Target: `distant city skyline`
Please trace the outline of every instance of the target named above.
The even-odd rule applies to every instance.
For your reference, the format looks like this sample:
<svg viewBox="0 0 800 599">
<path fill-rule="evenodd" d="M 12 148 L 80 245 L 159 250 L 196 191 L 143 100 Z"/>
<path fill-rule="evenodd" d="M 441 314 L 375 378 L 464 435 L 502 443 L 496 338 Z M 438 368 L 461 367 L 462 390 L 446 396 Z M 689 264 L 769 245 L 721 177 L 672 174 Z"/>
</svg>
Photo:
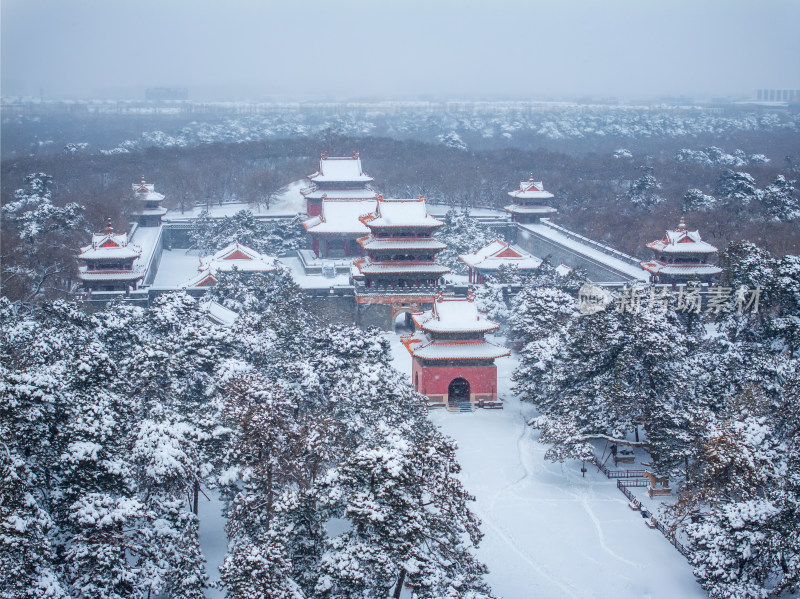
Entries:
<svg viewBox="0 0 800 599">
<path fill-rule="evenodd" d="M 754 99 L 758 89 L 800 89 L 800 2 L 792 0 L 661 1 L 625 0 L 591 1 L 498 0 L 492 3 L 463 0 L 382 2 L 301 0 L 289 3 L 241 0 L 224 3 L 181 0 L 124 2 L 113 0 L 3 0 L 0 10 L 2 62 L 0 92 L 4 96 L 42 96 L 46 99 L 144 99 L 145 88 L 187 87 L 189 100 L 241 100 L 518 99 L 601 98 L 638 99 L 687 96 L 699 99 L 729 97 Z"/>
</svg>

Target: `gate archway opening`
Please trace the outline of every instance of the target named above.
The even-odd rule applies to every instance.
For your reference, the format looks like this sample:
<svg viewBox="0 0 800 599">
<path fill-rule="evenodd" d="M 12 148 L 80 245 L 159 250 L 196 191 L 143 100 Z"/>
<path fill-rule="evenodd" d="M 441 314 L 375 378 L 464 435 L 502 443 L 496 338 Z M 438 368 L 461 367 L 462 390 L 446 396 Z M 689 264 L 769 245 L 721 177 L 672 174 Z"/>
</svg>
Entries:
<svg viewBox="0 0 800 599">
<path fill-rule="evenodd" d="M 458 377 L 451 381 L 448 387 L 448 403 L 452 405 L 457 404 L 470 403 L 470 385 L 468 381 L 462 377 Z"/>
</svg>

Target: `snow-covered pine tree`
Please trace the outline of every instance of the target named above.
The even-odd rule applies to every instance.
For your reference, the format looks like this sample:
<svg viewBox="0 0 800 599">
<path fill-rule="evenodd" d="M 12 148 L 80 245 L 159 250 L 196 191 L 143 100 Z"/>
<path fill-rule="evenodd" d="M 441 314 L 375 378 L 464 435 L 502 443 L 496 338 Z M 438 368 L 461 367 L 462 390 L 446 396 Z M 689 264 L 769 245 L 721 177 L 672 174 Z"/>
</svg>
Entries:
<svg viewBox="0 0 800 599">
<path fill-rule="evenodd" d="M 36 299 L 63 297 L 69 293 L 76 269 L 74 257 L 75 233 L 83 234 L 87 233 L 83 213 L 83 207 L 76 203 L 71 203 L 59 208 L 52 203 L 52 177 L 43 173 L 34 173 L 25 177 L 26 187 L 17 190 L 13 200 L 2 207 L 2 233 L 10 242 L 23 245 L 18 251 L 7 253 L 4 257 L 2 267 L 4 294 L 16 300 L 32 301 Z"/>
<path fill-rule="evenodd" d="M 86 492 L 69 506 L 69 518 L 72 533 L 64 557 L 66 576 L 70 586 L 70 596 L 76 599 L 132 599 L 141 597 L 139 570 L 134 559 L 142 553 L 144 539 L 141 535 L 137 524 L 144 514 L 144 507 L 138 499 L 132 497 L 114 496 L 103 492 Z"/>
<path fill-rule="evenodd" d="M 484 247 L 496 239 L 497 235 L 486 226 L 470 216 L 468 209 L 460 213 L 452 207 L 446 214 L 443 220 L 445 224 L 435 234 L 436 238 L 449 246 L 437 255 L 438 262 L 450 268 L 454 274 L 466 275 L 467 271 L 467 265 L 457 257 L 462 254 L 471 253 Z"/>
<path fill-rule="evenodd" d="M 35 479 L 21 457 L 4 441 L 11 438 L 12 434 L 4 421 L 0 421 L 0 491 L 0 569 L 0 599 L 37 599 L 41 597 L 60 599 L 67 596 L 54 567 L 55 558 L 50 539 L 53 524 L 47 512 L 39 504 L 35 496 L 40 494 Z"/>
<path fill-rule="evenodd" d="M 149 592 L 166 594 L 177 599 L 203 599 L 206 578 L 199 541 L 197 516 L 192 511 L 193 496 L 199 477 L 200 452 L 198 446 L 203 434 L 199 429 L 162 409 L 154 411 L 150 418 L 140 422 L 135 434 L 131 456 L 136 466 L 135 475 L 138 494 L 146 510 L 140 529 L 148 540 L 140 560 L 140 582 Z"/>
<path fill-rule="evenodd" d="M 681 208 L 681 212 L 705 212 L 714 209 L 717 199 L 710 195 L 704 194 L 702 190 L 695 188 L 693 188 L 688 190 L 682 199 Z"/>
<path fill-rule="evenodd" d="M 791 222 L 800 218 L 800 201 L 798 198 L 798 191 L 793 185 L 797 182 L 787 180 L 784 175 L 778 175 L 773 183 L 769 185 L 763 190 L 763 194 L 761 198 L 763 208 L 768 218 L 772 220 L 784 222 Z"/>
<path fill-rule="evenodd" d="M 467 503 L 471 498 L 453 475 L 458 471 L 454 458 L 454 446 L 431 428 L 429 434 L 406 427 L 400 428 L 379 422 L 351 455 L 317 485 L 318 500 L 330 517 L 346 519 L 349 529 L 330 539 L 320 564 L 321 574 L 315 590 L 318 597 L 329 599 L 343 599 L 347 597 L 398 597 L 405 584 L 419 597 L 429 599 L 446 596 L 459 597 L 492 597 L 482 577 L 486 570 L 471 553 L 465 537 L 474 545 L 480 540 L 477 520 L 468 509 Z"/>
</svg>

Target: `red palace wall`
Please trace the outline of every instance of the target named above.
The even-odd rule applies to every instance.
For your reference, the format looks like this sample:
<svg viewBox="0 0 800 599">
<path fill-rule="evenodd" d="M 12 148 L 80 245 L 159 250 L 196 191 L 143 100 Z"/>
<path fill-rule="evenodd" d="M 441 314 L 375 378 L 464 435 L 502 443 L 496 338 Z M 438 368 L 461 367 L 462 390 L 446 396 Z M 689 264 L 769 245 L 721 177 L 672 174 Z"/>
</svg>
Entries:
<svg viewBox="0 0 800 599">
<path fill-rule="evenodd" d="M 317 200 L 313 201 L 311 200 L 307 200 L 307 213 L 310 218 L 321 215 L 321 201 Z"/>
<path fill-rule="evenodd" d="M 497 402 L 497 366 L 470 366 L 422 367 L 416 357 L 412 361 L 412 384 L 417 391 L 429 397 L 432 402 L 439 402 L 446 403 L 448 399 L 448 387 L 455 378 L 464 378 L 470 383 L 470 399 L 472 403 L 484 401 Z"/>
</svg>

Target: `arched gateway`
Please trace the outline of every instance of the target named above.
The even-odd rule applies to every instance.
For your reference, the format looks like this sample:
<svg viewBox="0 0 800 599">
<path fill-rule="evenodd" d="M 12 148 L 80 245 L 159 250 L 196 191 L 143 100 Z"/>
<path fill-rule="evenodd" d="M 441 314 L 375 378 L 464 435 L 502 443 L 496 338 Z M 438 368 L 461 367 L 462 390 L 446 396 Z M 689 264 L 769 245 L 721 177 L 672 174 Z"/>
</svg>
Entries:
<svg viewBox="0 0 800 599">
<path fill-rule="evenodd" d="M 451 406 L 463 403 L 470 403 L 470 384 L 465 378 L 459 377 L 451 381 L 448 387 L 448 402 Z"/>
<path fill-rule="evenodd" d="M 468 411 L 476 407 L 502 407 L 502 400 L 497 397 L 497 370 L 494 360 L 509 355 L 509 350 L 485 340 L 484 333 L 498 329 L 499 325 L 478 312 L 473 297 L 461 299 L 435 297 L 431 310 L 411 315 L 417 330 L 414 334 L 401 337 L 402 341 L 412 356 L 412 379 L 417 390 L 428 398 L 428 406 L 439 406 L 456 411 Z"/>
</svg>

